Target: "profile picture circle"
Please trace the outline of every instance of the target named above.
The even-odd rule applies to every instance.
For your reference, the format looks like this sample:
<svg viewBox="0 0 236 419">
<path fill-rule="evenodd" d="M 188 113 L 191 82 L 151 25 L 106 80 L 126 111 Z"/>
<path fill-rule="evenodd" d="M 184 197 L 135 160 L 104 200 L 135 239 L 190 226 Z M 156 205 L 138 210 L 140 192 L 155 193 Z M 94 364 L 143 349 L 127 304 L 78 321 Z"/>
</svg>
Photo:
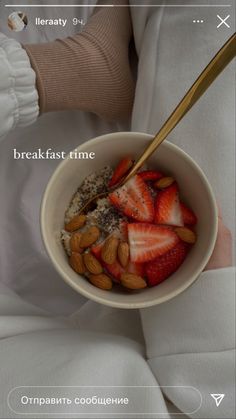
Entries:
<svg viewBox="0 0 236 419">
<path fill-rule="evenodd" d="M 8 20 L 8 26 L 12 31 L 19 32 L 23 30 L 27 27 L 28 21 L 28 19 L 25 13 L 18 11 L 19 12 L 14 12 L 9 15 Z"/>
</svg>

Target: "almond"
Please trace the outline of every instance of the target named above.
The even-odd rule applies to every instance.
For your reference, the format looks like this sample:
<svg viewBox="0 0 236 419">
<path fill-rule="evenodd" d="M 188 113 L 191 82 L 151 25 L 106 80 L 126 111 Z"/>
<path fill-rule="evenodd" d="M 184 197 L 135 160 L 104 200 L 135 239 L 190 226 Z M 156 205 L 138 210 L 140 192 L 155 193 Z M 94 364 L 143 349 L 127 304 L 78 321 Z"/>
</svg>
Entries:
<svg viewBox="0 0 236 419">
<path fill-rule="evenodd" d="M 83 249 L 80 247 L 81 233 L 79 232 L 75 232 L 77 233 L 73 233 L 70 239 L 70 248 L 71 252 L 83 253 Z"/>
<path fill-rule="evenodd" d="M 197 238 L 195 233 L 190 229 L 186 227 L 178 227 L 174 229 L 179 238 L 183 241 L 187 243 L 193 244 L 195 243 Z"/>
<path fill-rule="evenodd" d="M 124 268 L 128 265 L 129 259 L 129 244 L 126 242 L 120 242 L 118 248 L 118 258 L 120 263 Z"/>
<path fill-rule="evenodd" d="M 78 253 L 73 252 L 71 256 L 70 257 L 69 261 L 70 265 L 74 271 L 78 273 L 79 274 L 84 274 L 86 270 L 86 268 L 84 264 L 82 255 Z"/>
<path fill-rule="evenodd" d="M 147 285 L 147 284 L 143 278 L 137 275 L 130 273 L 123 273 L 121 276 L 121 283 L 124 287 L 135 290 L 136 289 L 142 289 L 148 286 Z"/>
<path fill-rule="evenodd" d="M 94 243 L 96 242 L 100 235 L 100 233 L 99 229 L 95 226 L 91 226 L 90 228 L 83 233 L 82 234 L 80 242 L 80 247 L 85 248 L 89 247 L 90 246 Z"/>
<path fill-rule="evenodd" d="M 168 187 L 173 184 L 175 180 L 174 179 L 173 177 L 162 177 L 162 178 L 155 182 L 154 186 L 158 188 L 159 189 L 163 189 Z"/>
<path fill-rule="evenodd" d="M 112 289 L 112 282 L 111 278 L 104 274 L 101 274 L 97 275 L 90 275 L 89 278 L 90 282 L 95 286 L 99 288 L 104 290 L 108 290 Z"/>
<path fill-rule="evenodd" d="M 117 237 L 111 236 L 108 238 L 107 238 L 102 248 L 101 257 L 104 262 L 110 265 L 114 263 L 116 260 L 117 256 L 117 252 L 119 243 L 119 239 Z"/>
<path fill-rule="evenodd" d="M 83 256 L 83 260 L 86 267 L 89 272 L 96 275 L 99 274 L 101 274 L 103 271 L 102 265 L 100 263 L 96 258 L 96 257 L 91 254 L 91 253 L 85 253 Z"/>
<path fill-rule="evenodd" d="M 72 232 L 79 229 L 84 226 L 84 225 L 86 221 L 86 216 L 82 214 L 80 214 L 75 216 L 66 224 L 65 225 L 65 230 L 69 232 Z"/>
</svg>

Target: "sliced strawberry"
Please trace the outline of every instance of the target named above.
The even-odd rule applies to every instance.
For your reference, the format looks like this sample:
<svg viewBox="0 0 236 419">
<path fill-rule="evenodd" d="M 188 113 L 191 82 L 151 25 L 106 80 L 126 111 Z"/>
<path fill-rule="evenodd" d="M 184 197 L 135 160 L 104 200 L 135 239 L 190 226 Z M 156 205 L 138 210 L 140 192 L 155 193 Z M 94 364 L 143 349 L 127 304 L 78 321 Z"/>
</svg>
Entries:
<svg viewBox="0 0 236 419">
<path fill-rule="evenodd" d="M 120 224 L 120 239 L 124 241 L 127 241 L 128 239 L 128 231 L 127 229 L 128 223 L 124 221 L 121 221 Z"/>
<path fill-rule="evenodd" d="M 107 271 L 111 276 L 115 283 L 116 282 L 120 282 L 120 277 L 122 273 L 126 272 L 133 273 L 140 276 L 144 276 L 145 271 L 144 268 L 144 264 L 139 263 L 135 263 L 129 262 L 128 266 L 124 269 L 120 264 L 118 261 L 117 261 L 111 265 L 106 264 L 106 263 L 101 260 L 101 251 L 104 244 L 104 242 L 102 242 L 98 244 L 91 247 L 91 251 L 97 259 L 101 261 L 102 264 Z M 126 225 L 126 239 L 127 237 L 127 223 L 123 223 Z"/>
<path fill-rule="evenodd" d="M 100 261 L 102 265 L 111 276 L 113 281 L 115 282 L 119 282 L 121 274 L 125 272 L 124 268 L 120 265 L 118 261 L 117 261 L 110 265 L 105 263 L 101 258 L 101 252 L 105 241 L 91 247 L 91 251 L 98 260 L 100 260 Z"/>
<path fill-rule="evenodd" d="M 122 267 L 118 261 L 116 261 L 112 264 L 109 264 L 103 263 L 103 265 L 107 271 L 111 276 L 115 283 L 116 282 L 120 282 L 120 280 L 121 274 L 125 272 L 124 268 Z"/>
<path fill-rule="evenodd" d="M 99 260 L 101 259 L 101 254 L 102 248 L 104 244 L 104 240 L 103 242 L 101 242 L 98 244 L 94 245 L 91 247 L 91 251 L 95 257 Z"/>
<path fill-rule="evenodd" d="M 126 267 L 126 271 L 142 277 L 145 275 L 145 264 L 141 263 L 139 263 L 129 262 L 128 266 Z"/>
<path fill-rule="evenodd" d="M 145 222 L 152 222 L 154 218 L 154 207 L 152 198 L 148 187 L 138 174 L 130 179 L 127 183 L 113 192 L 109 194 L 109 198 L 112 204 L 120 210 L 125 215 L 138 221 Z"/>
<path fill-rule="evenodd" d="M 175 181 L 175 183 L 163 190 L 158 193 L 156 201 L 155 216 L 155 224 L 162 224 L 180 226 L 184 226 L 182 214 L 180 206 L 179 197 L 178 187 Z"/>
<path fill-rule="evenodd" d="M 177 245 L 168 252 L 150 262 L 146 263 L 145 272 L 146 272 L 147 282 L 149 286 L 154 286 L 159 284 L 169 277 L 172 274 L 176 271 L 183 262 L 187 255 L 190 246 L 180 240 Z"/>
<path fill-rule="evenodd" d="M 161 172 L 153 170 L 147 170 L 139 173 L 139 176 L 145 181 L 155 181 L 163 177 L 163 174 Z"/>
<path fill-rule="evenodd" d="M 135 274 L 139 276 L 143 277 L 145 273 L 145 265 L 140 263 L 135 263 L 129 262 L 128 266 L 124 269 L 117 260 L 116 262 L 111 265 L 110 265 L 103 263 L 104 267 L 111 276 L 114 281 L 115 282 L 119 283 L 120 282 L 120 278 L 122 273 L 127 272 Z"/>
<path fill-rule="evenodd" d="M 138 223 L 134 223 L 132 224 L 128 224 L 128 234 L 130 249 L 130 258 L 132 262 L 142 263 L 156 258 L 169 251 L 178 243 L 179 239 L 176 233 L 168 227 L 164 226 L 157 226 L 152 224 Z"/>
<path fill-rule="evenodd" d="M 183 218 L 183 221 L 185 225 L 195 225 L 197 222 L 197 218 L 193 211 L 183 203 L 181 201 L 180 205 Z"/>
<path fill-rule="evenodd" d="M 118 183 L 128 171 L 131 167 L 132 167 L 133 163 L 132 159 L 130 157 L 126 157 L 122 159 L 117 166 L 114 171 L 111 179 L 108 185 L 110 187 L 112 187 Z"/>
</svg>

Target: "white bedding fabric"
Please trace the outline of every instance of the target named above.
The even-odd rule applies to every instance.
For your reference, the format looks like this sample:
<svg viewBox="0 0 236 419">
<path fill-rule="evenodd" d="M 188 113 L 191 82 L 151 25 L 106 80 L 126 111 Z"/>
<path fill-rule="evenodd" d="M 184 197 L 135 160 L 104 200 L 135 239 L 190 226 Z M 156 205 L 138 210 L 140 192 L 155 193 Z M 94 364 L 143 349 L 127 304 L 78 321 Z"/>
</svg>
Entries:
<svg viewBox="0 0 236 419">
<path fill-rule="evenodd" d="M 39 227 L 39 209 L 43 191 L 58 161 L 13 161 L 12 148 L 22 151 L 51 148 L 68 151 L 90 138 L 103 133 L 129 128 L 115 124 L 108 124 L 95 116 L 76 111 L 41 116 L 34 125 L 10 132 L 0 143 L 0 190 L 1 194 L 0 245 L 0 418 L 18 417 L 7 406 L 7 395 L 14 386 L 56 385 L 105 385 L 170 386 L 183 385 L 196 387 L 202 393 L 202 407 L 190 416 L 198 418 L 223 418 L 230 419 L 234 417 L 234 338 L 234 269 L 230 268 L 204 273 L 191 288 L 170 302 L 140 312 L 111 309 L 86 300 L 64 284 L 50 263 L 43 247 Z M 233 30 L 217 31 L 211 9 L 204 9 L 204 18 L 213 24 L 201 28 L 192 26 L 191 21 L 196 15 L 191 8 L 173 9 L 153 9 L 132 9 L 136 46 L 139 57 L 138 81 L 131 130 L 154 133 L 159 128 L 196 76 Z M 171 140 L 190 154 L 200 165 L 207 175 L 221 204 L 227 225 L 234 231 L 234 119 L 233 64 L 231 64 L 171 136 Z M 42 42 L 75 33 L 76 27 L 37 29 L 31 24 L 24 33 L 15 35 L 6 28 L 7 9 L 2 8 L 0 16 L 0 31 L 22 42 Z M 153 402 L 159 417 L 167 418 L 174 405 L 177 412 L 190 412 L 194 402 L 194 392 L 191 397 L 173 387 L 159 392 Z M 225 398 L 218 409 L 209 393 L 225 393 Z M 40 17 L 57 17 L 58 9 L 40 9 Z M 61 10 L 61 16 L 78 15 L 77 9 Z M 6 121 L 4 110 L 0 108 L 0 131 Z M 30 8 L 27 13 L 30 22 L 39 13 Z M 79 14 L 86 18 L 89 12 L 84 7 Z M 148 402 L 145 398 L 140 408 L 144 413 Z M 172 405 L 163 398 L 163 393 L 171 401 Z M 1 71 L 0 85 L 4 79 Z"/>
</svg>

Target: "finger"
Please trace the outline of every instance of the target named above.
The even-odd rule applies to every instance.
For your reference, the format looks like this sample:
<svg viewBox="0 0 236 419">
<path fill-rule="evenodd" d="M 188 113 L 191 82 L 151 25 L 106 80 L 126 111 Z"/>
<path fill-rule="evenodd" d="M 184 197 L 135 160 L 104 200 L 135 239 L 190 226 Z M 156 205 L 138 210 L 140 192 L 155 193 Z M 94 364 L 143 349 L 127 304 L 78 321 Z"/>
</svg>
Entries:
<svg viewBox="0 0 236 419">
<path fill-rule="evenodd" d="M 221 268 L 232 266 L 232 237 L 229 229 L 225 226 L 220 218 L 219 219 L 218 234 L 214 250 L 210 259 L 204 270 L 218 269 Z"/>
</svg>

